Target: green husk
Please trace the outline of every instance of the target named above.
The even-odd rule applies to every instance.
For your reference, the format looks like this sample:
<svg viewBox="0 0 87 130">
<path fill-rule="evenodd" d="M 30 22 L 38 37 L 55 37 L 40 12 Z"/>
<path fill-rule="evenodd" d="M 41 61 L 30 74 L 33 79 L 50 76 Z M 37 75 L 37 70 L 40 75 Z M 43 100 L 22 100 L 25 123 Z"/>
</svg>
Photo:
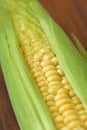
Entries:
<svg viewBox="0 0 87 130">
<path fill-rule="evenodd" d="M 17 37 L 15 33 L 14 28 L 11 17 L 9 17 L 13 14 L 11 13 L 13 7 L 15 12 L 18 7 L 26 15 L 26 11 L 28 12 L 27 13 L 31 13 L 34 18 L 39 21 L 40 25 L 47 37 L 50 42 L 53 49 L 62 68 L 73 88 L 76 93 L 82 102 L 86 110 L 87 110 L 87 102 L 86 98 L 87 90 L 87 80 L 86 82 L 87 76 L 87 62 L 86 60 L 80 51 L 78 51 L 77 47 L 76 49 L 72 42 L 58 24 L 55 23 L 49 15 L 43 8 L 39 3 L 38 1 L 32 0 L 21 0 L 23 1 L 12 0 L 12 4 L 8 4 L 10 0 L 6 0 L 7 4 L 3 2 L 1 2 L 2 8 L 1 6 L 0 17 L 0 60 L 7 87 L 12 105 L 19 124 L 21 129 L 24 130 L 37 130 L 35 129 L 42 130 L 54 130 L 56 129 L 53 122 L 52 122 L 51 118 L 44 101 L 41 96 L 33 79 L 31 74 L 28 69 L 26 65 L 22 54 L 20 49 L 18 45 Z"/>
<path fill-rule="evenodd" d="M 79 51 L 86 61 L 87 61 L 87 54 L 86 50 L 85 50 L 77 37 L 74 33 L 71 33 L 72 36 L 75 44 Z"/>
</svg>

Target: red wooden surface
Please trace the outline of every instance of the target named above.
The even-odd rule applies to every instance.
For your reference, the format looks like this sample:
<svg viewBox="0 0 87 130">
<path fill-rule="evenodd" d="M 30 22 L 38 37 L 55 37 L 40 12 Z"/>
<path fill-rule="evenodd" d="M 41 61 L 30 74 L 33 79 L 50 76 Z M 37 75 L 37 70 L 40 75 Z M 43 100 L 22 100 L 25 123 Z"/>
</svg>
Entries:
<svg viewBox="0 0 87 130">
<path fill-rule="evenodd" d="M 82 43 L 85 49 L 87 49 L 87 0 L 40 0 L 40 1 L 42 4 L 54 19 L 54 20 L 60 24 L 67 34 L 71 37 L 71 32 L 74 32 L 78 37 Z M 10 103 L 8 94 L 6 88 L 4 80 L 1 69 L 0 67 L 0 130 L 19 130 L 19 128 L 15 117 Z"/>
</svg>

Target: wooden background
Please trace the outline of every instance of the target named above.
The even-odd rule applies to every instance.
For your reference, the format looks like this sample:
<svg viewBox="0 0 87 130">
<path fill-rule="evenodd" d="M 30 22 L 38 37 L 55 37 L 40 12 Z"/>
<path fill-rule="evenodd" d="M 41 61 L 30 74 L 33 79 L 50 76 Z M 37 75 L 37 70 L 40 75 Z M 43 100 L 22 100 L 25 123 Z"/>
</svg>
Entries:
<svg viewBox="0 0 87 130">
<path fill-rule="evenodd" d="M 85 49 L 87 50 L 87 0 L 40 0 L 40 1 L 42 4 L 54 19 L 54 20 L 60 24 L 67 34 L 71 37 L 71 32 L 74 32 L 78 37 L 82 43 Z M 0 67 L 0 130 L 19 130 L 19 128 L 15 117 L 10 103 L 8 95 L 5 84 L 1 69 Z"/>
</svg>

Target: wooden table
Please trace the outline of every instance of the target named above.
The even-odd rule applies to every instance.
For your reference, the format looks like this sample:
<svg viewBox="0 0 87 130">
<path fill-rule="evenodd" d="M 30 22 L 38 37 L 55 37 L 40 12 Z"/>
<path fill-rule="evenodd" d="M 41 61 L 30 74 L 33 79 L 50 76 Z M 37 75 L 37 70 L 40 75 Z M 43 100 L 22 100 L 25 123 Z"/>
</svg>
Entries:
<svg viewBox="0 0 87 130">
<path fill-rule="evenodd" d="M 87 49 L 87 0 L 40 0 L 40 1 L 42 4 L 47 10 L 50 14 L 55 20 L 57 22 L 61 25 L 67 34 L 71 37 L 71 32 L 74 32 L 78 37 L 82 43 L 85 49 Z M 5 84 L 1 69 L 0 67 L 0 130 L 19 130 L 19 128 L 15 117 L 10 103 L 8 95 Z"/>
</svg>

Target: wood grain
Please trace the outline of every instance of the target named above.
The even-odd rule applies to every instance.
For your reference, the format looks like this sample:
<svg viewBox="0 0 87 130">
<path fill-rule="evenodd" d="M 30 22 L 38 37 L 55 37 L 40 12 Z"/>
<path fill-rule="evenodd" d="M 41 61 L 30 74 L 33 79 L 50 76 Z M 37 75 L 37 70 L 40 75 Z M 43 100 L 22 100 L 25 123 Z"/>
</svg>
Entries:
<svg viewBox="0 0 87 130">
<path fill-rule="evenodd" d="M 60 24 L 65 31 L 69 36 L 71 39 L 71 32 L 73 32 L 77 35 L 85 49 L 87 49 L 87 0 L 65 0 L 40 0 L 41 3 L 46 9 L 54 19 L 56 22 Z M 6 88 L 4 79 L 2 74 L 1 67 L 0 70 L 0 130 L 19 130 L 19 128 L 14 114 L 12 109 L 11 104 L 9 100 L 9 97 Z"/>
</svg>

